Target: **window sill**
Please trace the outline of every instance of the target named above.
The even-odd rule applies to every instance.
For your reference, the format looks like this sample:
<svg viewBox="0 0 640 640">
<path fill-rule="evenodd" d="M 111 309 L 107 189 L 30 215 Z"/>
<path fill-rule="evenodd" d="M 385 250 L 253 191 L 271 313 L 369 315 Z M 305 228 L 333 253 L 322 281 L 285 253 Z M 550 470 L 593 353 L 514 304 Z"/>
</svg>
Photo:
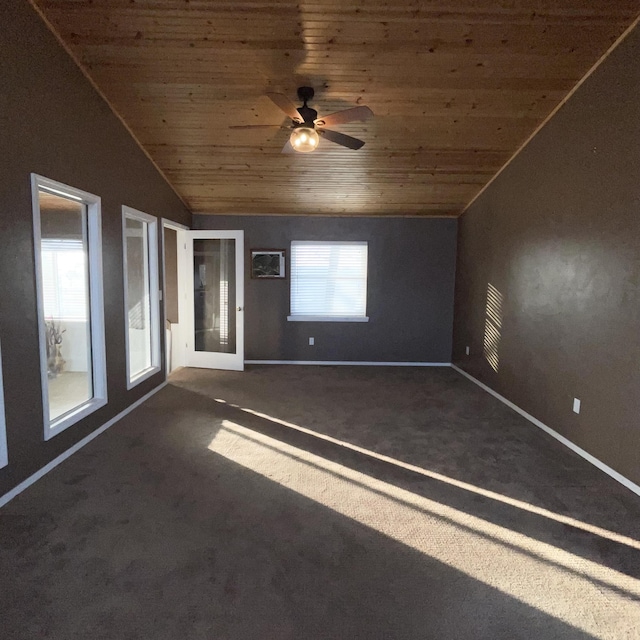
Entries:
<svg viewBox="0 0 640 640">
<path fill-rule="evenodd" d="M 316 316 L 294 315 L 287 316 L 287 321 L 300 322 L 369 322 L 369 317 L 365 316 L 343 316 L 339 317 L 329 316 Z"/>
<path fill-rule="evenodd" d="M 46 421 L 45 426 L 45 431 L 44 436 L 45 440 L 49 440 L 60 433 L 107 404 L 107 397 L 102 398 L 94 398 L 86 402 L 74 409 L 50 422 Z"/>
<path fill-rule="evenodd" d="M 127 386 L 127 390 L 130 390 L 145 380 L 149 378 L 157 373 L 161 370 L 160 366 L 152 366 L 152 367 L 145 369 L 140 372 L 136 373 L 133 377 L 128 379 Z"/>
</svg>

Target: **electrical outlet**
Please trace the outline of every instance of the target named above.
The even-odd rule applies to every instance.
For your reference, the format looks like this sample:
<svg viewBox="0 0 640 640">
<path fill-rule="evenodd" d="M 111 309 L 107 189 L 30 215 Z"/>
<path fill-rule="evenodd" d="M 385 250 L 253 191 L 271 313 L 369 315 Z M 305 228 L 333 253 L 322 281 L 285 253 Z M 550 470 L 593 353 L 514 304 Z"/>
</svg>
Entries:
<svg viewBox="0 0 640 640">
<path fill-rule="evenodd" d="M 466 355 L 470 355 L 470 347 L 468 346 L 467 345 L 465 349 Z"/>
<path fill-rule="evenodd" d="M 309 345 L 314 347 L 315 341 L 314 337 L 309 337 Z"/>
<path fill-rule="evenodd" d="M 580 399 L 574 397 L 573 402 L 573 412 L 577 414 L 579 414 L 580 413 L 581 403 Z"/>
</svg>

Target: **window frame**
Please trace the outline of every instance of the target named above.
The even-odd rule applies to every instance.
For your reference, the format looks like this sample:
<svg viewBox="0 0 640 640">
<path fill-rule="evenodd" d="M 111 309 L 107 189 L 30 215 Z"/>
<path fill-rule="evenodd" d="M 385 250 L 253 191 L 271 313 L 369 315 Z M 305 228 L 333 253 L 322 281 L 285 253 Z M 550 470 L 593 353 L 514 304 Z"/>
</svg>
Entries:
<svg viewBox="0 0 640 640">
<path fill-rule="evenodd" d="M 297 322 L 354 322 L 356 323 L 369 322 L 369 316 L 367 315 L 368 297 L 368 278 L 369 274 L 368 249 L 368 241 L 340 241 L 308 240 L 295 240 L 291 242 L 290 249 L 291 263 L 289 266 L 290 288 L 289 303 L 290 301 L 290 315 L 286 316 L 288 321 Z M 364 315 L 340 316 L 314 315 L 296 314 L 291 313 L 291 305 L 293 297 L 294 278 L 293 257 L 294 253 L 293 248 L 293 244 L 322 245 L 352 245 L 366 246 L 367 255 L 367 261 L 364 284 L 365 302 L 365 311 Z"/>
<path fill-rule="evenodd" d="M 101 198 L 95 195 L 57 181 L 32 173 L 31 177 L 34 241 L 34 261 L 35 265 L 42 396 L 44 439 L 48 440 L 72 426 L 108 403 L 107 384 L 102 256 Z M 41 244 L 41 217 L 39 199 L 40 189 L 79 202 L 86 206 L 88 260 L 89 322 L 90 331 L 91 365 L 93 397 L 52 421 L 50 418 L 46 347 L 46 331 L 44 306 Z"/>
<path fill-rule="evenodd" d="M 4 396 L 3 369 L 1 347 L 0 343 L 0 469 L 8 465 L 8 451 L 6 433 L 6 418 Z"/>
<path fill-rule="evenodd" d="M 158 243 L 158 218 L 154 216 L 124 205 L 122 205 L 123 268 L 124 300 L 125 354 L 127 390 L 130 390 L 145 380 L 161 371 L 160 315 L 159 276 Z M 142 222 L 147 225 L 149 289 L 150 312 L 149 317 L 151 336 L 151 366 L 132 376 L 130 369 L 129 339 L 128 288 L 127 237 L 126 218 Z"/>
</svg>

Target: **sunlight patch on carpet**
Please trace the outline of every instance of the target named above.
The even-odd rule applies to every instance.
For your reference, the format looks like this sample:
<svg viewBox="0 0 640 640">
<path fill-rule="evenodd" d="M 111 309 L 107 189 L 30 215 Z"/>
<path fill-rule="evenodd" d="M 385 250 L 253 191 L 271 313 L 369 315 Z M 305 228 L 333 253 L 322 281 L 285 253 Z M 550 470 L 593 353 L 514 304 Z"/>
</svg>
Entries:
<svg viewBox="0 0 640 640">
<path fill-rule="evenodd" d="M 625 637 L 631 630 L 627 625 L 639 607 L 640 581 L 608 568 L 522 534 L 397 487 L 254 431 L 232 421 L 224 420 L 220 429 L 209 445 L 210 450 L 252 471 L 464 573 L 479 581 L 598 638 Z"/>
<path fill-rule="evenodd" d="M 544 508 L 455 479 L 437 472 L 422 468 L 402 461 L 314 431 L 309 429 L 254 410 L 229 403 L 222 399 L 215 398 L 216 402 L 227 404 L 232 407 L 256 416 L 346 448 L 379 460 L 395 465 L 410 471 L 455 487 L 502 503 L 554 521 L 563 524 L 576 528 L 619 544 L 640 550 L 640 541 L 607 529 L 590 524 L 565 515 L 556 513 Z"/>
</svg>

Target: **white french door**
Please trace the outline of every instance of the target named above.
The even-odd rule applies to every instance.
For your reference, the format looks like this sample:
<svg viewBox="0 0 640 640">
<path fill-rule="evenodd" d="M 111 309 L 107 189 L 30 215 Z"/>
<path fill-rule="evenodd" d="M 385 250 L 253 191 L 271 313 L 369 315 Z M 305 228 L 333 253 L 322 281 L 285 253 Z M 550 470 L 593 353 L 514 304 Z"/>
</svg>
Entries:
<svg viewBox="0 0 640 640">
<path fill-rule="evenodd" d="M 185 236 L 186 243 L 184 267 L 186 326 L 186 366 L 243 371 L 244 367 L 244 231 L 186 231 Z"/>
</svg>

